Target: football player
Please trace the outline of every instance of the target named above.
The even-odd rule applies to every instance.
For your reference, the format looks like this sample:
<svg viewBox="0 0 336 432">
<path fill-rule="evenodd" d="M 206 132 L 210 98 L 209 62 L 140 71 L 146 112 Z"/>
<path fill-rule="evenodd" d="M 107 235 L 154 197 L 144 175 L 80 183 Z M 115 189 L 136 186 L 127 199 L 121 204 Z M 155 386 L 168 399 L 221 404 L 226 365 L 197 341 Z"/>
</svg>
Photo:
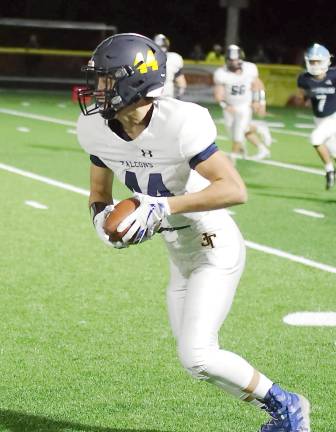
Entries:
<svg viewBox="0 0 336 432">
<path fill-rule="evenodd" d="M 315 124 L 316 126 L 311 135 L 310 140 L 320 158 L 323 162 L 326 174 L 326 189 L 328 190 L 335 185 L 335 170 L 333 161 L 336 157 L 335 139 L 336 133 L 336 68 L 330 68 L 331 58 L 328 48 L 316 43 L 307 49 L 305 56 L 306 71 L 298 76 L 298 86 L 311 101 L 314 117 Z"/>
<path fill-rule="evenodd" d="M 141 35 L 127 33 L 110 36 L 98 46 L 85 69 L 88 75 L 93 74 L 92 81 L 88 78 L 88 89 L 79 92 L 79 101 L 82 111 L 77 127 L 79 143 L 90 156 L 91 161 L 89 202 L 96 231 L 103 242 L 112 248 L 127 248 L 130 241 L 140 243 L 161 232 L 169 253 L 170 279 L 167 294 L 169 316 L 181 363 L 192 376 L 215 385 L 244 401 L 263 408 L 271 415 L 270 421 L 261 428 L 261 432 L 309 432 L 309 402 L 301 396 L 285 391 L 238 355 L 219 347 L 218 332 L 230 309 L 245 264 L 245 245 L 239 229 L 225 208 L 246 202 L 247 196 L 244 183 L 231 163 L 215 144 L 216 128 L 208 110 L 198 105 L 167 97 L 159 97 L 164 87 L 166 68 L 166 54 L 151 40 Z M 129 188 L 140 203 L 136 210 L 124 219 L 117 228 L 120 233 L 129 228 L 119 242 L 111 242 L 104 231 L 104 221 L 114 208 L 112 188 L 114 175 Z M 86 105 L 89 96 L 95 101 L 90 107 Z"/>
<path fill-rule="evenodd" d="M 175 96 L 176 98 L 181 99 L 184 94 L 186 90 L 187 84 L 185 76 L 183 72 L 184 61 L 181 55 L 175 52 L 169 51 L 170 43 L 169 39 L 165 35 L 161 34 L 155 35 L 153 40 L 162 50 L 166 54 L 167 58 L 166 71 L 166 80 L 163 92 L 163 95 L 173 97 Z"/>
<path fill-rule="evenodd" d="M 255 64 L 243 60 L 244 55 L 240 47 L 236 45 L 229 45 L 226 54 L 226 64 L 218 69 L 214 72 L 214 94 L 215 100 L 219 103 L 223 110 L 224 121 L 233 141 L 232 150 L 233 154 L 246 154 L 244 143 L 246 138 L 257 147 L 258 153 L 253 157 L 256 159 L 263 159 L 271 155 L 268 148 L 271 143 L 271 137 L 267 126 L 263 123 L 252 122 L 252 111 L 260 115 L 265 115 L 265 90 L 262 82 L 258 76 L 258 70 Z"/>
</svg>

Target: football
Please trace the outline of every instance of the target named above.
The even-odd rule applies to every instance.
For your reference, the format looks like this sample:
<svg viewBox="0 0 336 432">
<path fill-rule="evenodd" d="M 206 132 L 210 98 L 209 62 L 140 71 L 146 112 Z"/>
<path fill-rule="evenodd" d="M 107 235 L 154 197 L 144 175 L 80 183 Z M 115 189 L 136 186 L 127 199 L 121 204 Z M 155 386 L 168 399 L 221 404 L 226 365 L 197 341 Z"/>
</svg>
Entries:
<svg viewBox="0 0 336 432">
<path fill-rule="evenodd" d="M 137 199 L 133 198 L 128 198 L 121 201 L 115 205 L 114 209 L 107 217 L 104 224 L 104 229 L 107 235 L 109 235 L 109 239 L 114 242 L 121 241 L 123 236 L 124 236 L 130 227 L 126 228 L 123 232 L 118 232 L 117 229 L 118 225 L 129 215 L 136 210 L 140 203 Z"/>
</svg>

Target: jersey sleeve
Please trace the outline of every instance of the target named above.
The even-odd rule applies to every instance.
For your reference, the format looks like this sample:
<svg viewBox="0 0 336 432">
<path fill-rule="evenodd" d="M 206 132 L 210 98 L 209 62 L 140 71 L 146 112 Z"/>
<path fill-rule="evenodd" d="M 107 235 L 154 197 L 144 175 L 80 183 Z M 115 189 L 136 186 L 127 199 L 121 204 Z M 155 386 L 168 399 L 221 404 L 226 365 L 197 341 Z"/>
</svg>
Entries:
<svg viewBox="0 0 336 432">
<path fill-rule="evenodd" d="M 216 127 L 207 109 L 197 106 L 196 109 L 193 110 L 183 124 L 180 135 L 180 147 L 182 155 L 188 162 L 191 168 L 195 168 L 199 162 L 201 162 L 209 158 L 212 154 L 218 150 L 215 141 L 217 134 Z"/>
<path fill-rule="evenodd" d="M 249 67 L 250 73 L 253 78 L 254 79 L 259 77 L 259 72 L 257 66 L 253 63 L 249 63 Z"/>
<path fill-rule="evenodd" d="M 181 70 L 183 68 L 184 64 L 182 56 L 176 53 L 176 65 L 177 69 Z"/>
<path fill-rule="evenodd" d="M 329 69 L 329 76 L 331 76 L 331 79 L 335 87 L 336 85 L 336 68 L 334 67 L 333 67 Z"/>
<path fill-rule="evenodd" d="M 103 168 L 108 168 L 104 162 L 98 157 L 94 155 L 91 154 L 90 156 L 90 160 L 95 166 Z"/>
<path fill-rule="evenodd" d="M 304 74 L 300 74 L 298 77 L 297 81 L 297 85 L 298 87 L 303 89 L 306 90 L 307 88 L 306 82 Z"/>
<path fill-rule="evenodd" d="M 224 85 L 224 74 L 222 70 L 220 69 L 216 69 L 213 75 L 213 80 L 215 85 Z"/>
</svg>

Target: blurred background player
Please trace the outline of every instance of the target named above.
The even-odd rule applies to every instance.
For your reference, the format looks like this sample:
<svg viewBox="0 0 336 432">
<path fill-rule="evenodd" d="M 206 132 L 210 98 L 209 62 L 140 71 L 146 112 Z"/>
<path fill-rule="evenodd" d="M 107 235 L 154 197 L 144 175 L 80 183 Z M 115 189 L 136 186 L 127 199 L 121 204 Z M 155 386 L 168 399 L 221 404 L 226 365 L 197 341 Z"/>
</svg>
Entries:
<svg viewBox="0 0 336 432">
<path fill-rule="evenodd" d="M 182 97 L 186 90 L 187 84 L 186 79 L 183 73 L 183 68 L 184 64 L 182 56 L 175 52 L 169 51 L 170 43 L 169 39 L 165 35 L 161 34 L 154 35 L 154 41 L 165 53 L 167 57 L 166 70 L 166 80 L 163 92 L 164 96 L 176 97 L 178 100 Z M 176 86 L 176 92 L 174 91 Z"/>
<path fill-rule="evenodd" d="M 335 185 L 335 171 L 333 159 L 336 159 L 336 68 L 330 68 L 331 61 L 331 57 L 328 49 L 316 43 L 306 50 L 305 57 L 306 71 L 298 76 L 298 86 L 311 101 L 315 124 L 316 126 L 311 135 L 310 140 L 320 158 L 324 164 L 326 175 L 326 189 L 329 189 Z"/>
<path fill-rule="evenodd" d="M 214 73 L 214 97 L 223 109 L 224 121 L 233 142 L 232 147 L 232 151 L 233 155 L 246 155 L 245 144 L 245 137 L 258 148 L 258 153 L 253 157 L 256 159 L 262 159 L 270 156 L 270 152 L 267 146 L 271 145 L 271 139 L 269 131 L 265 124 L 252 123 L 252 110 L 258 114 L 265 115 L 265 92 L 263 84 L 258 75 L 258 70 L 255 64 L 243 60 L 244 56 L 243 51 L 236 45 L 230 45 L 227 50 L 226 55 L 226 64 L 219 68 Z"/>
<path fill-rule="evenodd" d="M 214 44 L 212 50 L 208 52 L 208 53 L 205 60 L 207 61 L 205 62 L 220 63 L 224 63 L 224 59 L 223 50 L 222 46 L 219 44 Z"/>
</svg>

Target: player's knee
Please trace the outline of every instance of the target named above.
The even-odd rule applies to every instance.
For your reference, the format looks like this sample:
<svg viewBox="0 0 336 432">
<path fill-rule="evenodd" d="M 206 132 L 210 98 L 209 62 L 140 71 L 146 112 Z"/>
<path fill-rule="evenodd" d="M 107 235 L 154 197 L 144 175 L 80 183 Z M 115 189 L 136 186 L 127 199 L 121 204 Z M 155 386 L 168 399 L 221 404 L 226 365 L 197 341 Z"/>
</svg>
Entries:
<svg viewBox="0 0 336 432">
<path fill-rule="evenodd" d="M 310 140 L 311 144 L 314 146 L 318 146 L 322 144 L 323 143 L 323 139 L 320 133 L 314 131 L 311 133 Z"/>
<path fill-rule="evenodd" d="M 180 362 L 187 372 L 191 374 L 194 378 L 199 379 L 207 379 L 208 377 L 206 372 L 207 368 L 207 361 L 208 353 L 205 348 L 182 345 L 179 345 L 178 351 Z"/>
</svg>

